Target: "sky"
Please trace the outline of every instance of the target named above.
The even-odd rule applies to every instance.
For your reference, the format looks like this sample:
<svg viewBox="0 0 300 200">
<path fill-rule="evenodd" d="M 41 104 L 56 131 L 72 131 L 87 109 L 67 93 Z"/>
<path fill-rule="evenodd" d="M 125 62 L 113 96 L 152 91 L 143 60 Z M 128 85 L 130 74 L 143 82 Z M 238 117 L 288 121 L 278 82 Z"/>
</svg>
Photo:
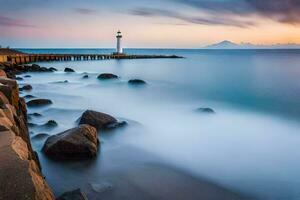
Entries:
<svg viewBox="0 0 300 200">
<path fill-rule="evenodd" d="M 0 45 L 13 47 L 38 48 L 106 48 L 114 47 L 116 42 L 115 35 L 118 30 L 122 30 L 124 47 L 132 48 L 136 47 L 151 48 L 197 48 L 224 40 L 228 40 L 238 43 L 244 42 L 256 44 L 300 43 L 300 0 L 0 0 Z"/>
</svg>

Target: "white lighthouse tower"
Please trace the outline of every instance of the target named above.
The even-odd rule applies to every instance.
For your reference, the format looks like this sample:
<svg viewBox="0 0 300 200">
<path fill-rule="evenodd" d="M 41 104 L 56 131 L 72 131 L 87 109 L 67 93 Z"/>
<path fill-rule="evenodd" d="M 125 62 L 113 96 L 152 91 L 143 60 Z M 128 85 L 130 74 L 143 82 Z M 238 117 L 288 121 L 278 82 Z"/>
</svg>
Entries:
<svg viewBox="0 0 300 200">
<path fill-rule="evenodd" d="M 121 31 L 118 31 L 116 36 L 117 40 L 117 46 L 116 51 L 117 49 L 116 53 L 119 54 L 123 54 L 123 50 L 121 42 L 122 38 L 122 36 Z"/>
</svg>

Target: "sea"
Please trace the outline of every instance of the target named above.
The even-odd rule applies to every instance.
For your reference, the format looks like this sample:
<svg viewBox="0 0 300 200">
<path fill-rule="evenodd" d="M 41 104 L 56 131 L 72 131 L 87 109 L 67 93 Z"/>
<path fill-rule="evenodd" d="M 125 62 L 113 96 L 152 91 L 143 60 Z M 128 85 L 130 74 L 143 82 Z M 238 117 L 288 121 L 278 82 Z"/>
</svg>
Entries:
<svg viewBox="0 0 300 200">
<path fill-rule="evenodd" d="M 32 76 L 20 80 L 19 84 L 32 84 L 33 90 L 29 92 L 22 92 L 22 96 L 30 94 L 40 98 L 47 98 L 53 100 L 53 105 L 42 108 L 28 108 L 28 113 L 39 112 L 43 117 L 30 117 L 29 122 L 41 125 L 50 120 L 54 120 L 59 124 L 55 128 L 40 126 L 30 127 L 30 134 L 33 147 L 38 152 L 44 175 L 57 196 L 71 189 L 82 188 L 91 199 L 164 199 L 201 199 L 197 195 L 203 190 L 215 192 L 230 191 L 243 199 L 284 200 L 300 199 L 300 49 L 254 50 L 161 49 L 125 49 L 126 54 L 176 55 L 185 57 L 181 59 L 161 59 L 66 61 L 41 62 L 36 64 L 45 67 L 55 67 L 59 71 L 52 73 L 27 73 Z M 120 120 L 129 122 L 126 127 L 107 132 L 99 132 L 100 146 L 97 158 L 85 161 L 54 161 L 46 157 L 41 150 L 46 138 L 34 137 L 41 133 L 53 135 L 76 126 L 80 116 L 87 108 L 109 114 Z M 114 49 L 18 49 L 24 52 L 31 53 L 95 54 L 100 53 L 112 53 Z M 121 77 L 117 80 L 101 81 L 96 78 L 100 73 L 112 73 Z M 134 86 L 127 84 L 130 79 L 143 79 L 148 84 L 141 86 Z M 216 114 L 198 112 L 197 108 L 212 108 Z M 66 67 L 74 68 L 75 73 L 66 73 L 62 70 Z M 206 189 L 207 183 L 211 189 L 215 185 L 219 190 Z M 89 79 L 81 78 L 88 73 Z M 197 180 L 201 180 L 203 184 L 196 184 Z"/>
</svg>

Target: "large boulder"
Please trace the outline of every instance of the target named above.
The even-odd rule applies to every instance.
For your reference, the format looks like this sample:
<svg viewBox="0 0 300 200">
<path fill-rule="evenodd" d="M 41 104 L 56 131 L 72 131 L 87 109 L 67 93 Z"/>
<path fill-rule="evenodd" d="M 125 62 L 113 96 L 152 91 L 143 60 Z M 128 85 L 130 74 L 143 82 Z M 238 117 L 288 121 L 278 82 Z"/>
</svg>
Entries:
<svg viewBox="0 0 300 200">
<path fill-rule="evenodd" d="M 97 78 L 101 80 L 116 79 L 120 78 L 117 76 L 117 75 L 109 73 L 103 73 L 99 75 L 98 76 Z"/>
<path fill-rule="evenodd" d="M 91 110 L 86 110 L 82 115 L 80 119 L 79 124 L 88 124 L 96 128 L 98 131 L 102 129 L 106 129 L 115 124 L 119 122 L 116 121 L 118 120 L 113 117 L 107 114 Z"/>
<path fill-rule="evenodd" d="M 88 199 L 84 193 L 79 189 L 76 189 L 76 190 L 64 193 L 59 197 L 58 196 L 57 200 L 88 200 Z"/>
<path fill-rule="evenodd" d="M 97 147 L 98 144 L 97 139 L 97 132 L 95 128 L 89 125 L 85 124 L 68 130 L 53 136 L 50 136 L 46 141 L 43 147 L 43 152 L 50 157 L 56 159 L 86 159 L 91 158 L 96 156 L 98 148 Z"/>
<path fill-rule="evenodd" d="M 44 106 L 52 104 L 52 101 L 48 99 L 32 99 L 34 100 L 29 100 L 31 101 L 27 102 L 27 106 L 32 107 L 37 107 Z"/>
</svg>

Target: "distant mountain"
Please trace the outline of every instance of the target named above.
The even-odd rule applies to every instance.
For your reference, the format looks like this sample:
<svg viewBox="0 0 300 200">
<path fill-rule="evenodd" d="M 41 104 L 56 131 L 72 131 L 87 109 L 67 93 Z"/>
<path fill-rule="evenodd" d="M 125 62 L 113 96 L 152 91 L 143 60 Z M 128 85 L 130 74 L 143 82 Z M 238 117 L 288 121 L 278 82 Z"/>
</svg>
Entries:
<svg viewBox="0 0 300 200">
<path fill-rule="evenodd" d="M 300 49 L 300 44 L 292 44 L 294 43 L 288 44 L 281 44 L 263 45 L 257 45 L 249 43 L 243 43 L 237 44 L 227 40 L 224 41 L 203 47 L 203 48 L 208 49 Z"/>
</svg>

